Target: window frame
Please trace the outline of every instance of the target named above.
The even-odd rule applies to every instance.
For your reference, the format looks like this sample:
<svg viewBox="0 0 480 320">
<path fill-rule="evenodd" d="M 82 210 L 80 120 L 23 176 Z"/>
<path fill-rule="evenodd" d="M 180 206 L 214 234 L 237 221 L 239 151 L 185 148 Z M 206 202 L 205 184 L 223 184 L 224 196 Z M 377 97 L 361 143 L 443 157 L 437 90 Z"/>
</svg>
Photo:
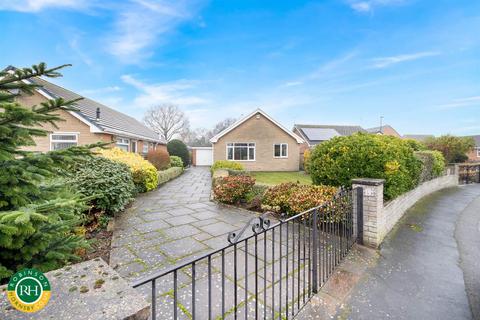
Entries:
<svg viewBox="0 0 480 320">
<path fill-rule="evenodd" d="M 130 139 L 130 152 L 134 153 L 138 153 L 138 141 L 136 140 Z M 134 148 L 132 147 L 135 146 Z M 136 150 L 133 150 L 134 149 Z"/>
<path fill-rule="evenodd" d="M 252 162 L 256 161 L 256 143 L 254 142 L 229 142 L 227 143 L 226 144 L 226 159 L 227 161 L 248 162 Z M 246 149 L 247 147 L 247 160 L 235 160 L 235 144 L 247 144 Z M 250 159 L 250 150 L 252 147 L 254 151 L 253 154 L 253 159 Z M 229 159 L 229 149 L 232 149 L 232 159 Z"/>
<path fill-rule="evenodd" d="M 118 136 L 116 136 L 115 139 L 115 146 L 117 147 L 119 145 L 126 146 L 127 148 L 126 152 L 130 152 L 130 142 L 131 142 L 129 138 Z M 119 143 L 119 139 L 124 140 L 128 141 L 126 142 L 124 141 L 120 142 Z M 124 150 L 123 148 L 122 150 Z"/>
<path fill-rule="evenodd" d="M 477 153 L 477 157 L 480 158 L 480 148 L 476 148 Z"/>
<path fill-rule="evenodd" d="M 276 159 L 287 159 L 288 157 L 288 143 L 274 143 L 273 146 L 273 157 Z M 278 156 L 275 155 L 275 147 L 276 145 L 280 145 L 280 155 Z M 283 156 L 282 155 L 282 146 L 285 146 L 286 151 L 285 154 L 287 155 Z"/>
<path fill-rule="evenodd" d="M 49 136 L 49 147 L 50 151 L 54 151 L 55 150 L 53 147 L 53 143 L 75 143 L 75 146 L 78 146 L 78 142 L 79 132 L 51 132 Z M 75 140 L 54 140 L 51 138 L 55 135 L 60 135 L 75 136 Z M 59 150 L 64 150 L 62 149 L 56 149 Z"/>
<path fill-rule="evenodd" d="M 149 142 L 143 141 L 142 149 L 142 153 L 145 154 L 147 154 L 150 149 L 149 146 Z"/>
</svg>

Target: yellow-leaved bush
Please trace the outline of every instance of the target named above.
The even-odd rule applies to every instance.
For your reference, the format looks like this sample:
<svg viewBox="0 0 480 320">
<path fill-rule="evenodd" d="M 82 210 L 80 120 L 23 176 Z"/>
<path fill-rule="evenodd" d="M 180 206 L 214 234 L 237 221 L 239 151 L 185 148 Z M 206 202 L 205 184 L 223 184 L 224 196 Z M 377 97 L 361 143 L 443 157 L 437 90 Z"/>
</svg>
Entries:
<svg viewBox="0 0 480 320">
<path fill-rule="evenodd" d="M 132 173 L 133 180 L 136 187 L 139 192 L 144 192 L 149 191 L 155 189 L 158 185 L 158 178 L 157 169 L 148 161 L 138 154 L 124 151 L 124 150 L 117 148 L 113 148 L 109 149 L 104 149 L 99 152 L 101 156 L 116 161 L 126 164 L 130 169 Z"/>
</svg>

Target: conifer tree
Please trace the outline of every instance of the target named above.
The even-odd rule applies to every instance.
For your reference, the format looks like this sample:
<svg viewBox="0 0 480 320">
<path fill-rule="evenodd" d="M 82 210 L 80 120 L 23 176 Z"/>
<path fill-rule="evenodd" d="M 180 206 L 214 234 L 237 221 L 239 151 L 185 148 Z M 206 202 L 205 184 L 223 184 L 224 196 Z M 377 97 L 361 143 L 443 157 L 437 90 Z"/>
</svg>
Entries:
<svg viewBox="0 0 480 320">
<path fill-rule="evenodd" d="M 33 137 L 44 136 L 49 133 L 40 127 L 42 124 L 49 123 L 56 127 L 56 123 L 63 120 L 55 112 L 61 110 L 75 110 L 74 104 L 78 100 L 66 101 L 59 98 L 42 103 L 38 106 L 31 107 L 21 106 L 15 99 L 17 95 L 33 93 L 38 86 L 27 80 L 37 77 L 61 77 L 59 70 L 69 65 L 65 65 L 48 69 L 44 62 L 29 68 L 18 69 L 8 68 L 0 72 L 0 282 L 23 267 L 33 267 L 46 271 L 60 267 L 68 261 L 76 258 L 75 251 L 87 245 L 83 237 L 75 234 L 75 229 L 81 221 L 81 214 L 85 208 L 84 201 L 81 196 L 64 185 L 58 174 L 58 169 L 64 167 L 79 157 L 88 156 L 93 145 L 85 147 L 72 147 L 67 149 L 39 154 L 23 150 L 21 147 L 35 145 Z"/>
</svg>

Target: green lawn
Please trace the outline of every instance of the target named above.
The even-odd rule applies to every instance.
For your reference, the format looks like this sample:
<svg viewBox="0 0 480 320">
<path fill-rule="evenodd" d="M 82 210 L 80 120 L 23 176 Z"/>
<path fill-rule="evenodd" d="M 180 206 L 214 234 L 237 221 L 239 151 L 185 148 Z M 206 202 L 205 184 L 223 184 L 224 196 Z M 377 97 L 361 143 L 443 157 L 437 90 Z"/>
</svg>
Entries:
<svg viewBox="0 0 480 320">
<path fill-rule="evenodd" d="M 277 185 L 281 183 L 288 182 L 299 182 L 303 184 L 312 184 L 311 177 L 303 172 L 251 172 L 257 183 L 267 185 Z"/>
</svg>

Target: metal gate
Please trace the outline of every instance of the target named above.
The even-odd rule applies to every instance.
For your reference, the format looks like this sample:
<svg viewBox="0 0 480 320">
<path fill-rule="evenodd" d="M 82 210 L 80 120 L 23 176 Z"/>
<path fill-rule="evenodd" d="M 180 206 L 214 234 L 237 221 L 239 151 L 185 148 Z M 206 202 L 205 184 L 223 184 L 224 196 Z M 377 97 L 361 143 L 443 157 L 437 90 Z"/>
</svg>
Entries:
<svg viewBox="0 0 480 320">
<path fill-rule="evenodd" d="M 267 215 L 254 218 L 241 230 L 228 234 L 228 243 L 224 247 L 164 271 L 152 275 L 133 284 L 135 288 L 140 287 L 148 293 L 151 298 L 151 319 L 292 319 L 327 280 L 355 242 L 354 223 L 358 221 L 352 199 L 352 190 L 340 189 L 334 199 L 322 205 L 296 215 L 276 221 L 269 219 Z M 363 207 L 357 203 L 355 207 Z"/>
</svg>

